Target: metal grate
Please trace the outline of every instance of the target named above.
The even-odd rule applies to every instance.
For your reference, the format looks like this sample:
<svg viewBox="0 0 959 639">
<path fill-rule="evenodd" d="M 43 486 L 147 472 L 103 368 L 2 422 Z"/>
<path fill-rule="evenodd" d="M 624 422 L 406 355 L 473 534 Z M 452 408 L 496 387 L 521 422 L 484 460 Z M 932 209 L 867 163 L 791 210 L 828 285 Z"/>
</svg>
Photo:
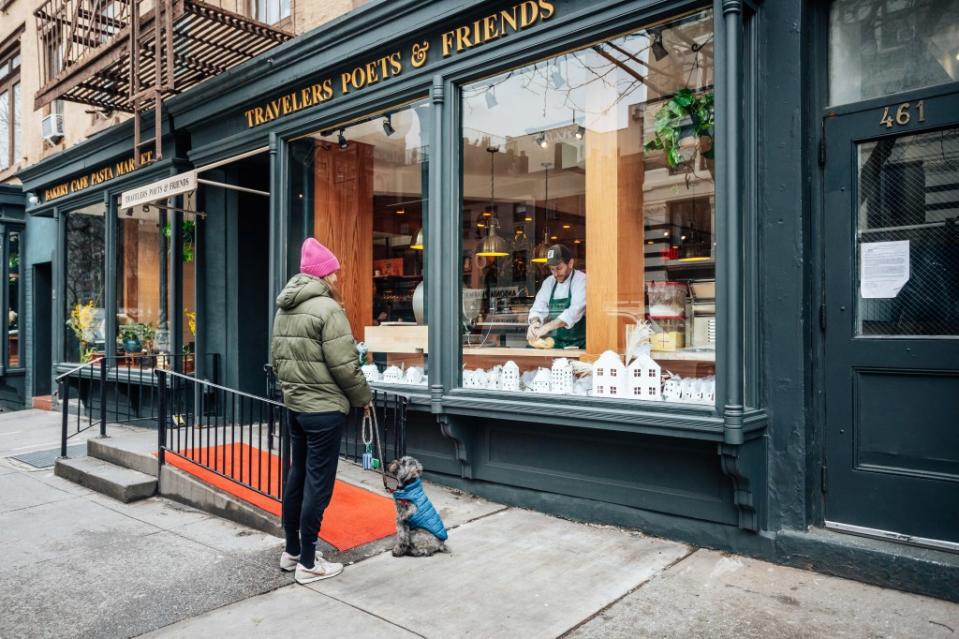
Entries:
<svg viewBox="0 0 959 639">
<path fill-rule="evenodd" d="M 10 458 L 40 469 L 53 467 L 57 458 L 60 456 L 60 447 L 51 449 L 26 453 L 9 457 Z M 82 456 L 87 454 L 87 447 L 85 443 L 67 447 L 67 456 L 70 457 Z"/>
<path fill-rule="evenodd" d="M 864 143 L 859 146 L 859 187 L 857 265 L 860 270 L 860 287 L 857 314 L 858 334 L 871 336 L 884 335 L 891 336 L 912 335 L 935 336 L 959 335 L 959 128 L 943 130 Z M 892 280 L 883 297 L 863 297 L 862 282 L 863 254 L 888 247 L 892 248 L 900 247 L 903 259 L 908 257 L 908 266 L 901 278 L 904 282 L 897 289 L 895 265 L 891 266 Z"/>
</svg>

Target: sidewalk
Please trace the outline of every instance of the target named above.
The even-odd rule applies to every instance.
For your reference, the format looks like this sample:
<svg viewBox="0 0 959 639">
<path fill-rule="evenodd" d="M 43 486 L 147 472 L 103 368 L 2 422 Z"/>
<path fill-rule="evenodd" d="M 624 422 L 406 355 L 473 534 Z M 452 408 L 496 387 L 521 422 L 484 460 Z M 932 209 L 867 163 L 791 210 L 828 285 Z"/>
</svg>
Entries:
<svg viewBox="0 0 959 639">
<path fill-rule="evenodd" d="M 295 633 L 326 637 L 558 637 L 593 638 L 676 637 L 745 638 L 854 637 L 955 638 L 959 628 L 959 605 L 693 547 L 611 527 L 575 523 L 493 503 L 435 485 L 428 488 L 450 530 L 450 554 L 424 558 L 392 558 L 388 539 L 339 555 L 325 548 L 328 557 L 352 564 L 337 578 L 300 587 L 275 567 L 283 542 L 158 497 L 127 506 L 54 477 L 51 470 L 31 470 L 7 459 L 13 448 L 57 442 L 56 415 L 32 411 L 0 415 L 0 543 L 5 550 L 0 572 L 0 637 L 128 637 L 291 637 Z M 349 464 L 341 464 L 340 479 L 376 489 L 372 476 Z"/>
</svg>

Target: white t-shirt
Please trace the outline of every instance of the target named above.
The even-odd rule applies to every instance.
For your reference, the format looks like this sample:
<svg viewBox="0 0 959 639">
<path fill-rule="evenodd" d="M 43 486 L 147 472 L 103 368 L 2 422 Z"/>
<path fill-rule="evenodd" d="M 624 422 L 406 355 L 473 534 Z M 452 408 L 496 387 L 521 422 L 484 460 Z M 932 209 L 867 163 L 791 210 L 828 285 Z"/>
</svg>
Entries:
<svg viewBox="0 0 959 639">
<path fill-rule="evenodd" d="M 586 274 L 575 269 L 563 283 L 558 283 L 553 275 L 547 276 L 536 295 L 534 303 L 529 313 L 529 321 L 538 318 L 543 322 L 547 321 L 549 314 L 549 303 L 551 294 L 555 300 L 562 300 L 572 295 L 570 306 L 557 317 L 571 328 L 584 317 L 586 309 Z M 555 283 L 555 292 L 552 290 Z"/>
</svg>

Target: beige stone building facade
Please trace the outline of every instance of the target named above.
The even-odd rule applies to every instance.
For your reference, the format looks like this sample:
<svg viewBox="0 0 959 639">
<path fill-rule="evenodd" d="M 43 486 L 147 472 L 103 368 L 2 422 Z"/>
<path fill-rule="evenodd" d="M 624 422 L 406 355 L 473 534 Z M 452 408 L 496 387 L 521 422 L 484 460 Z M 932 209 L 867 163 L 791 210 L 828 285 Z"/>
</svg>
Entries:
<svg viewBox="0 0 959 639">
<path fill-rule="evenodd" d="M 46 0 L 0 0 L 0 183 L 18 184 L 17 173 L 32 164 L 60 152 L 100 131 L 128 118 L 130 114 L 103 110 L 84 104 L 58 101 L 35 109 L 35 95 L 41 86 L 43 57 L 39 50 L 40 43 L 34 13 Z M 315 28 L 368 2 L 367 0 L 212 0 L 211 4 L 257 19 L 298 35 Z M 96 6 L 111 4 L 103 1 Z"/>
</svg>

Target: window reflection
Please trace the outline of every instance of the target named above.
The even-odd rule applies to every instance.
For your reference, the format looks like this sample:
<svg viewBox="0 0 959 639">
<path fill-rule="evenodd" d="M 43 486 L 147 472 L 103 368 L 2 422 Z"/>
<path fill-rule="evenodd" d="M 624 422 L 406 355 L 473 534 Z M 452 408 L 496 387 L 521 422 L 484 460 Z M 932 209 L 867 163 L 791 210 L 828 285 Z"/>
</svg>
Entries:
<svg viewBox="0 0 959 639">
<path fill-rule="evenodd" d="M 105 245 L 104 226 L 105 204 L 99 203 L 69 213 L 66 219 L 66 268 L 64 285 L 66 325 L 64 348 L 64 362 L 86 362 L 105 352 L 104 272 Z"/>
</svg>

